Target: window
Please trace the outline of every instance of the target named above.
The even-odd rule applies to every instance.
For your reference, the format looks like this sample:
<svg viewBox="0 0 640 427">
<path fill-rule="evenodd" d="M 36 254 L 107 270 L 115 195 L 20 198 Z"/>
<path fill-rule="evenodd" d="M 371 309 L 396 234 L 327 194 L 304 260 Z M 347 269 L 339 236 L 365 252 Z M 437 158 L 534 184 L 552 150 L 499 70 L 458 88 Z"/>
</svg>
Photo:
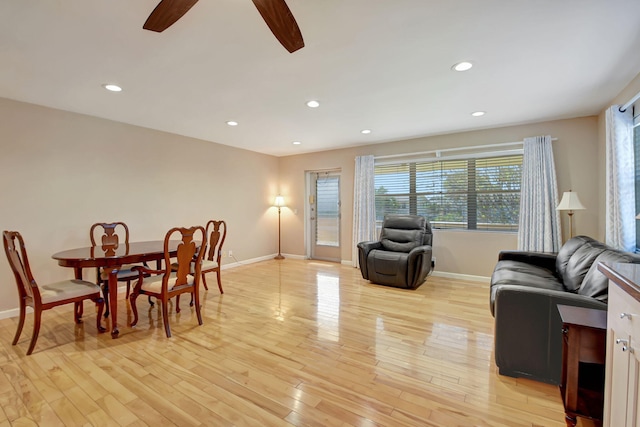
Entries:
<svg viewBox="0 0 640 427">
<path fill-rule="evenodd" d="M 375 186 L 376 220 L 380 226 L 384 213 L 416 214 L 425 216 L 435 228 L 484 230 L 496 230 L 517 231 L 518 225 L 522 160 L 522 154 L 501 156 L 443 160 L 412 161 L 393 164 L 379 164 L 375 166 Z"/>
</svg>

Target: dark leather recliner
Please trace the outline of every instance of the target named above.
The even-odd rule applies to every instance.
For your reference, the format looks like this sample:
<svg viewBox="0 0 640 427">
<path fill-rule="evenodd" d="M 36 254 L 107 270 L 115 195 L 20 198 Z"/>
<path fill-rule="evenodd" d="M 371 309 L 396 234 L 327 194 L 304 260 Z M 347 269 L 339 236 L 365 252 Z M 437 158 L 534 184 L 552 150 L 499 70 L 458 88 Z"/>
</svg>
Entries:
<svg viewBox="0 0 640 427">
<path fill-rule="evenodd" d="M 415 289 L 423 283 L 432 268 L 432 232 L 430 223 L 423 216 L 409 215 L 385 215 L 379 241 L 357 243 L 360 268 L 363 278 L 377 284 L 404 288 Z"/>
</svg>

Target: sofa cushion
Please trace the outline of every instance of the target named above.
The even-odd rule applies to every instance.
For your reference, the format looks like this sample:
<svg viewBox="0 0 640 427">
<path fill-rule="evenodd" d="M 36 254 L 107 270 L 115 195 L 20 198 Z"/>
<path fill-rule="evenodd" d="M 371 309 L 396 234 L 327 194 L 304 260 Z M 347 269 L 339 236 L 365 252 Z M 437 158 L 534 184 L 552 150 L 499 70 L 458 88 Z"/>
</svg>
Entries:
<svg viewBox="0 0 640 427">
<path fill-rule="evenodd" d="M 587 236 L 577 236 L 570 239 L 566 242 L 562 246 L 559 251 L 556 258 L 556 270 L 561 278 L 564 276 L 567 266 L 571 256 L 581 247 L 588 242 L 594 241 L 593 239 Z"/>
<path fill-rule="evenodd" d="M 619 251 L 611 249 L 607 249 L 600 253 L 591 266 L 583 281 L 578 291 L 578 294 L 592 297 L 606 303 L 608 302 L 608 280 L 605 275 L 596 268 L 600 262 L 609 263 L 636 263 L 640 262 L 640 257 L 632 253 Z"/>
<path fill-rule="evenodd" d="M 496 292 L 500 285 L 515 285 L 559 291 L 566 291 L 558 278 L 550 270 L 520 261 L 502 260 L 497 263 L 491 278 L 491 285 L 490 304 L 492 312 Z"/>
<path fill-rule="evenodd" d="M 598 241 L 586 236 L 576 236 L 565 243 L 558 254 L 556 262 L 556 269 L 561 278 L 565 288 L 571 292 L 576 292 L 580 287 L 584 278 L 597 257 L 609 247 Z"/>
</svg>

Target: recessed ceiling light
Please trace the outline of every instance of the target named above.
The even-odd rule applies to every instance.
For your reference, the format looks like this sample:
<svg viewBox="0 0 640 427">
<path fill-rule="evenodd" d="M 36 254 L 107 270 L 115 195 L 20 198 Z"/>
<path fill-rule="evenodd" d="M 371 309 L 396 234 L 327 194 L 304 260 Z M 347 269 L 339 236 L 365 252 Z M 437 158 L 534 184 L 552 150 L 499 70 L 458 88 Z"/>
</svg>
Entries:
<svg viewBox="0 0 640 427">
<path fill-rule="evenodd" d="M 364 134 L 370 134 L 371 132 L 371 130 L 369 129 L 365 129 L 361 130 L 361 133 Z"/>
<path fill-rule="evenodd" d="M 299 141 L 293 141 L 292 144 L 295 145 L 301 145 L 301 142 Z"/>
<path fill-rule="evenodd" d="M 311 108 L 315 108 L 319 107 L 320 103 L 319 102 L 315 100 L 311 100 L 306 103 L 307 106 Z"/>
<path fill-rule="evenodd" d="M 473 66 L 474 65 L 470 62 L 466 61 L 462 61 L 452 66 L 452 69 L 456 71 L 466 71 L 472 68 Z"/>
<path fill-rule="evenodd" d="M 475 117 L 479 117 L 485 115 L 485 112 L 483 111 L 477 111 L 470 114 Z"/>
<path fill-rule="evenodd" d="M 237 126 L 238 124 L 238 122 L 234 121 L 227 121 L 226 124 L 230 126 Z"/>
<path fill-rule="evenodd" d="M 114 92 L 118 92 L 122 91 L 122 88 L 120 86 L 113 84 L 104 84 L 103 87 L 108 90 Z"/>
</svg>

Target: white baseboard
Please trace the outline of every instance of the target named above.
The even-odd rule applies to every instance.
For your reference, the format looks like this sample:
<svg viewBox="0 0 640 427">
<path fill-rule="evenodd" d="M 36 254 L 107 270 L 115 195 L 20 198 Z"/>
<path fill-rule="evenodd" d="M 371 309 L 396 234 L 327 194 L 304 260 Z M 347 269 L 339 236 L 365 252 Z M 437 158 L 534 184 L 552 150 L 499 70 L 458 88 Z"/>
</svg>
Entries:
<svg viewBox="0 0 640 427">
<path fill-rule="evenodd" d="M 246 265 L 273 259 L 278 254 L 274 253 L 272 254 L 260 257 L 244 260 L 222 265 L 222 270 L 234 268 L 242 265 Z M 286 258 L 303 260 L 307 258 L 301 255 L 285 254 L 281 254 Z"/>
<path fill-rule="evenodd" d="M 462 274 L 456 273 L 444 272 L 434 271 L 431 275 L 438 277 L 450 278 L 455 279 L 472 281 L 490 283 L 490 277 Z"/>
<path fill-rule="evenodd" d="M 10 318 L 19 316 L 19 308 L 16 308 L 7 310 L 3 311 L 0 311 L 0 319 Z M 31 313 L 34 311 L 30 308 L 32 307 L 27 307 L 27 313 Z"/>
</svg>

